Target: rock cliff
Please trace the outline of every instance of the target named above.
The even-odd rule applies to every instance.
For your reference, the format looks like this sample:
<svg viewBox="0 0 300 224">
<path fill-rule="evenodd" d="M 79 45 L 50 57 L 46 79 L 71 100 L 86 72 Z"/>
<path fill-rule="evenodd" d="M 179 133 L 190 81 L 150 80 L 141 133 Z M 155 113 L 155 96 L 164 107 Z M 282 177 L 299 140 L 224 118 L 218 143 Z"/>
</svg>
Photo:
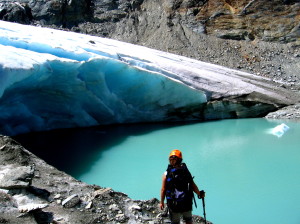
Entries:
<svg viewBox="0 0 300 224">
<path fill-rule="evenodd" d="M 154 34 L 150 31 L 169 32 L 179 24 L 184 29 L 190 29 L 197 34 L 203 33 L 219 37 L 224 39 L 243 40 L 254 40 L 277 41 L 285 43 L 299 41 L 300 27 L 300 21 L 299 14 L 300 6 L 298 0 L 276 0 L 272 1 L 260 0 L 203 0 L 201 1 L 189 0 L 86 0 L 59 1 L 55 0 L 48 1 L 44 0 L 38 1 L 21 0 L 12 2 L 5 0 L 1 0 L 2 5 L 1 10 L 1 19 L 9 21 L 14 21 L 28 24 L 34 22 L 40 23 L 46 25 L 54 25 L 69 28 L 83 27 L 87 22 L 91 23 L 95 26 L 95 30 L 86 29 L 89 33 L 93 33 L 97 35 L 113 37 L 116 35 L 120 35 L 124 37 L 125 32 L 131 36 L 130 41 L 144 39 L 148 39 L 148 34 Z M 161 26 L 168 29 L 162 30 Z"/>
</svg>

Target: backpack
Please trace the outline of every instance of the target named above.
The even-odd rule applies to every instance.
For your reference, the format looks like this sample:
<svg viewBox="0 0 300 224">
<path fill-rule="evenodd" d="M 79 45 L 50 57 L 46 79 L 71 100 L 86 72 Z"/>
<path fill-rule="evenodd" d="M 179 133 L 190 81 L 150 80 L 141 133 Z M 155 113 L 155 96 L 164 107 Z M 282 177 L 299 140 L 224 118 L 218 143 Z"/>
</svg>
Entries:
<svg viewBox="0 0 300 224">
<path fill-rule="evenodd" d="M 167 169 L 166 182 L 166 195 L 168 207 L 171 211 L 176 212 L 183 212 L 190 211 L 192 210 L 193 190 L 192 191 L 193 178 L 190 173 L 185 163 L 182 163 L 180 167 L 176 168 L 173 168 L 170 164 Z"/>
</svg>

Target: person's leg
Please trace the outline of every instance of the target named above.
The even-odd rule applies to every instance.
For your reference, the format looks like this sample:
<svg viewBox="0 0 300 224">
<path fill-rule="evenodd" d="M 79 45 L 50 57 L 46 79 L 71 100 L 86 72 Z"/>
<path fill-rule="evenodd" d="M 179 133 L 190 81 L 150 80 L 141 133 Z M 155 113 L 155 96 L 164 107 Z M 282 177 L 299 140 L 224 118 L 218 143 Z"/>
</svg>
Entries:
<svg viewBox="0 0 300 224">
<path fill-rule="evenodd" d="M 173 212 L 170 210 L 169 209 L 170 221 L 171 219 L 171 224 L 180 224 L 180 221 L 181 213 L 177 213 Z"/>
<path fill-rule="evenodd" d="M 183 217 L 183 221 L 184 220 L 186 224 L 192 224 L 193 223 L 192 218 L 192 211 L 186 211 L 188 212 L 184 212 L 182 213 Z"/>
</svg>

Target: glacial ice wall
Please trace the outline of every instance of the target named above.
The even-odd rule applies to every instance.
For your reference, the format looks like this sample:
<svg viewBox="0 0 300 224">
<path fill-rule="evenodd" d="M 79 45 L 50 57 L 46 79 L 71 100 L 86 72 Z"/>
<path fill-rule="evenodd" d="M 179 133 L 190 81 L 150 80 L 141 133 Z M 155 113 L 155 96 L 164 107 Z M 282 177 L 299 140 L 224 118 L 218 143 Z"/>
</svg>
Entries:
<svg viewBox="0 0 300 224">
<path fill-rule="evenodd" d="M 13 135 L 13 134 L 58 128 L 91 126 L 102 124 L 139 122 L 160 121 L 178 118 L 170 113 L 183 108 L 206 102 L 206 95 L 202 92 L 189 87 L 176 80 L 162 74 L 159 68 L 133 58 L 122 58 L 107 45 L 101 44 L 99 49 L 93 48 L 94 42 L 87 36 L 47 29 L 29 27 L 1 22 L 0 53 L 0 133 Z"/>
<path fill-rule="evenodd" d="M 0 134 L 14 135 L 21 133 L 62 128 L 91 126 L 104 124 L 188 120 L 199 120 L 255 116 L 275 108 L 264 102 L 246 102 L 232 99 L 250 95 L 254 92 L 263 95 L 272 95 L 276 98 L 282 97 L 275 92 L 271 92 L 265 81 L 249 74 L 202 62 L 172 54 L 113 40 L 69 32 L 23 25 L 0 21 Z"/>
</svg>

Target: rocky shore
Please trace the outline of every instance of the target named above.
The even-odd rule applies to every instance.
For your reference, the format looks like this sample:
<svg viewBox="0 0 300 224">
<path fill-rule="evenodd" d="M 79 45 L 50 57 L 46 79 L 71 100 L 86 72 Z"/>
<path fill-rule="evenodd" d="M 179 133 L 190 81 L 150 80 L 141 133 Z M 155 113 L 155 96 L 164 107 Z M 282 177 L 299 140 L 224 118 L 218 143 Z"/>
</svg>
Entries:
<svg viewBox="0 0 300 224">
<path fill-rule="evenodd" d="M 147 223 L 149 224 L 170 223 L 165 211 L 159 210 L 159 203 L 158 199 L 143 200 L 132 200 L 125 193 L 117 192 L 110 188 L 103 188 L 99 186 L 87 184 L 79 181 L 49 165 L 42 160 L 31 153 L 9 137 L 5 136 L 0 136 L 0 223 L 8 223 L 15 224 L 19 223 L 28 224 L 43 224 L 47 223 L 60 224 L 68 223 L 69 224 L 120 223 Z M 204 219 L 199 216 L 194 216 L 194 223 L 204 223 Z"/>
<path fill-rule="evenodd" d="M 266 117 L 268 119 L 272 119 L 287 120 L 300 121 L 300 104 L 294 104 L 296 105 L 291 105 L 283 108 L 274 112 L 269 113 Z"/>
</svg>

